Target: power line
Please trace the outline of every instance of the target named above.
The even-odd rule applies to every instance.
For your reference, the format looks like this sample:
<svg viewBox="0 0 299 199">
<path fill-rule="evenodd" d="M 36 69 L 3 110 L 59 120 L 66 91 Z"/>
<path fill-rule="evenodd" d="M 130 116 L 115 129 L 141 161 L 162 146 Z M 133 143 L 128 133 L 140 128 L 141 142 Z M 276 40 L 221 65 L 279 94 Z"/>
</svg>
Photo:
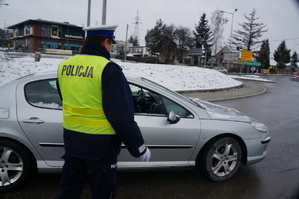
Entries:
<svg viewBox="0 0 299 199">
<path fill-rule="evenodd" d="M 146 30 L 138 28 L 139 31 L 147 32 L 149 30 Z M 134 28 L 136 27 L 128 24 L 129 27 L 134 27 Z"/>
<path fill-rule="evenodd" d="M 295 40 L 299 39 L 299 37 L 295 37 L 297 38 L 290 38 L 278 40 L 272 40 L 268 42 L 280 42 L 284 40 L 286 41 L 289 40 Z"/>
</svg>

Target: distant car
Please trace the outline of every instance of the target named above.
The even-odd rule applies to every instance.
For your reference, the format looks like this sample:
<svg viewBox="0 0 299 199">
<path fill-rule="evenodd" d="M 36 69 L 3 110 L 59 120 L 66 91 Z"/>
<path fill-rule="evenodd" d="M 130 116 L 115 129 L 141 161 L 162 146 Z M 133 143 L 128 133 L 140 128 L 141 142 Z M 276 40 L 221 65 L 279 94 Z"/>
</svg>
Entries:
<svg viewBox="0 0 299 199">
<path fill-rule="evenodd" d="M 215 67 L 211 69 L 216 70 L 225 74 L 227 74 L 227 69 L 226 69 L 222 67 Z"/>
<path fill-rule="evenodd" d="M 152 157 L 149 162 L 141 162 L 130 156 L 124 145 L 119 158 L 119 169 L 191 167 L 197 166 L 211 181 L 223 181 L 232 177 L 238 169 L 241 163 L 247 165 L 261 161 L 266 155 L 266 149 L 271 138 L 266 126 L 236 110 L 196 99 L 190 99 L 142 77 L 126 75 L 130 86 L 135 107 L 135 119 L 140 127 L 147 145 L 151 149 Z M 34 171 L 45 172 L 60 172 L 63 165 L 64 145 L 63 141 L 62 112 L 62 104 L 57 91 L 56 84 L 57 78 L 56 71 L 30 75 L 13 81 L 0 88 L 0 191 L 7 191 L 15 188 L 30 178 Z"/>
</svg>

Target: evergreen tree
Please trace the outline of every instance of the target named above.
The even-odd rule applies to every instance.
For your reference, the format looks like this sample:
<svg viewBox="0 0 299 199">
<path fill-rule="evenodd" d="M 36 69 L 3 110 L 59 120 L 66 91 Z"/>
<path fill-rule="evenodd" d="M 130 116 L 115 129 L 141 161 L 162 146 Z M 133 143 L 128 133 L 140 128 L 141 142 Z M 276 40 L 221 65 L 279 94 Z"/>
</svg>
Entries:
<svg viewBox="0 0 299 199">
<path fill-rule="evenodd" d="M 150 30 L 148 30 L 146 35 L 145 38 L 146 45 L 149 49 L 152 54 L 154 55 L 158 55 L 161 50 L 162 46 L 161 42 L 163 38 L 163 30 L 166 26 L 162 20 L 160 19 L 156 21 L 156 24 L 154 28 Z"/>
<path fill-rule="evenodd" d="M 298 59 L 296 51 L 295 51 L 292 56 L 291 59 L 291 65 L 294 67 L 298 67 L 297 63 L 298 61 Z"/>
<path fill-rule="evenodd" d="M 193 31 L 195 43 L 195 47 L 197 48 L 201 48 L 203 47 L 206 51 L 207 49 L 207 61 L 210 56 L 211 56 L 211 52 L 210 47 L 212 46 L 213 36 L 210 26 L 208 24 L 208 20 L 206 19 L 206 15 L 207 14 L 203 13 L 198 24 L 198 25 L 195 26 L 195 31 Z M 200 61 L 201 63 L 201 60 Z"/>
<path fill-rule="evenodd" d="M 206 19 L 206 15 L 207 14 L 203 13 L 198 24 L 198 25 L 195 26 L 195 31 L 193 31 L 195 43 L 196 48 L 201 48 L 202 46 L 206 49 L 208 49 L 211 47 L 211 43 L 213 39 L 212 32 L 210 27 L 208 24 L 208 20 Z"/>
<path fill-rule="evenodd" d="M 151 53 L 155 55 L 160 56 L 160 60 L 167 63 L 172 61 L 177 50 L 177 47 L 175 41 L 175 27 L 176 26 L 172 25 L 167 26 L 160 18 L 156 23 L 156 26 L 152 29 L 148 31 L 146 36 L 145 37 L 146 45 L 149 49 Z"/>
<path fill-rule="evenodd" d="M 290 62 L 290 51 L 292 50 L 287 49 L 285 41 L 281 41 L 283 42 L 278 46 L 277 50 L 275 50 L 274 55 L 274 59 L 277 63 L 277 67 L 280 68 L 278 69 L 285 68 L 286 64 Z"/>
<path fill-rule="evenodd" d="M 241 49 L 250 51 L 253 50 L 258 47 L 258 45 L 263 41 L 259 40 L 262 36 L 262 33 L 266 32 L 269 30 L 264 28 L 267 26 L 262 23 L 259 23 L 256 21 L 260 19 L 256 16 L 256 11 L 254 8 L 253 10 L 249 15 L 249 16 L 244 15 L 244 16 L 247 21 L 242 24 L 239 23 L 240 27 L 241 25 L 242 30 L 240 30 L 234 31 L 232 42 L 237 48 L 241 48 Z"/>
<path fill-rule="evenodd" d="M 129 39 L 129 43 L 132 43 L 134 47 L 135 46 L 139 46 L 138 38 L 136 37 L 131 36 Z"/>
<path fill-rule="evenodd" d="M 7 39 L 8 35 L 8 31 L 4 30 L 0 28 L 0 47 L 7 47 L 7 43 L 8 43 Z"/>
<path fill-rule="evenodd" d="M 256 58 L 258 62 L 261 62 L 261 67 L 259 69 L 259 72 L 261 72 L 260 70 L 263 69 L 268 69 L 270 66 L 270 53 L 269 40 L 267 39 L 268 40 L 263 40 L 260 51 L 259 51 L 257 56 Z"/>
</svg>

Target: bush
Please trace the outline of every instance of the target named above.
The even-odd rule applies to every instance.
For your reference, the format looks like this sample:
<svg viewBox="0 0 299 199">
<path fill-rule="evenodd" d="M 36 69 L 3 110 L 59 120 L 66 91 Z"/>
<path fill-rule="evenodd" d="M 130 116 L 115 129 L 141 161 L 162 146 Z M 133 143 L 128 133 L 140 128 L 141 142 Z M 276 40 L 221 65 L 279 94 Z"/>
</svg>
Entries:
<svg viewBox="0 0 299 199">
<path fill-rule="evenodd" d="M 231 67 L 231 65 L 228 70 L 229 73 L 239 73 L 240 71 L 240 67 L 242 66 L 235 66 Z"/>
</svg>

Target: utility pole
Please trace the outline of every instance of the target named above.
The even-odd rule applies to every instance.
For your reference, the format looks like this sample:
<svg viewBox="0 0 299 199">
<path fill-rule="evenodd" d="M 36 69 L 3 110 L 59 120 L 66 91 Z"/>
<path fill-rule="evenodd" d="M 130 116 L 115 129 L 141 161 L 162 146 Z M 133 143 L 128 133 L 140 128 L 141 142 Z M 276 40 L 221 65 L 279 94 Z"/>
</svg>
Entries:
<svg viewBox="0 0 299 199">
<path fill-rule="evenodd" d="M 234 15 L 237 10 L 237 7 L 232 13 L 221 10 L 220 11 L 220 12 L 230 14 L 232 15 L 231 29 L 230 36 L 230 44 L 229 48 L 231 48 L 228 50 L 232 51 L 232 35 L 233 27 Z M 232 55 L 230 51 L 229 54 L 229 58 L 227 64 L 227 74 L 229 70 L 229 62 L 231 61 L 231 57 Z"/>
<path fill-rule="evenodd" d="M 125 51 L 124 54 L 124 60 L 126 60 L 127 51 L 128 41 L 128 30 L 129 26 L 127 23 L 126 36 L 125 48 L 124 51 Z"/>
<path fill-rule="evenodd" d="M 102 16 L 102 25 L 106 25 L 106 14 L 107 4 L 107 0 L 103 0 Z"/>
</svg>

